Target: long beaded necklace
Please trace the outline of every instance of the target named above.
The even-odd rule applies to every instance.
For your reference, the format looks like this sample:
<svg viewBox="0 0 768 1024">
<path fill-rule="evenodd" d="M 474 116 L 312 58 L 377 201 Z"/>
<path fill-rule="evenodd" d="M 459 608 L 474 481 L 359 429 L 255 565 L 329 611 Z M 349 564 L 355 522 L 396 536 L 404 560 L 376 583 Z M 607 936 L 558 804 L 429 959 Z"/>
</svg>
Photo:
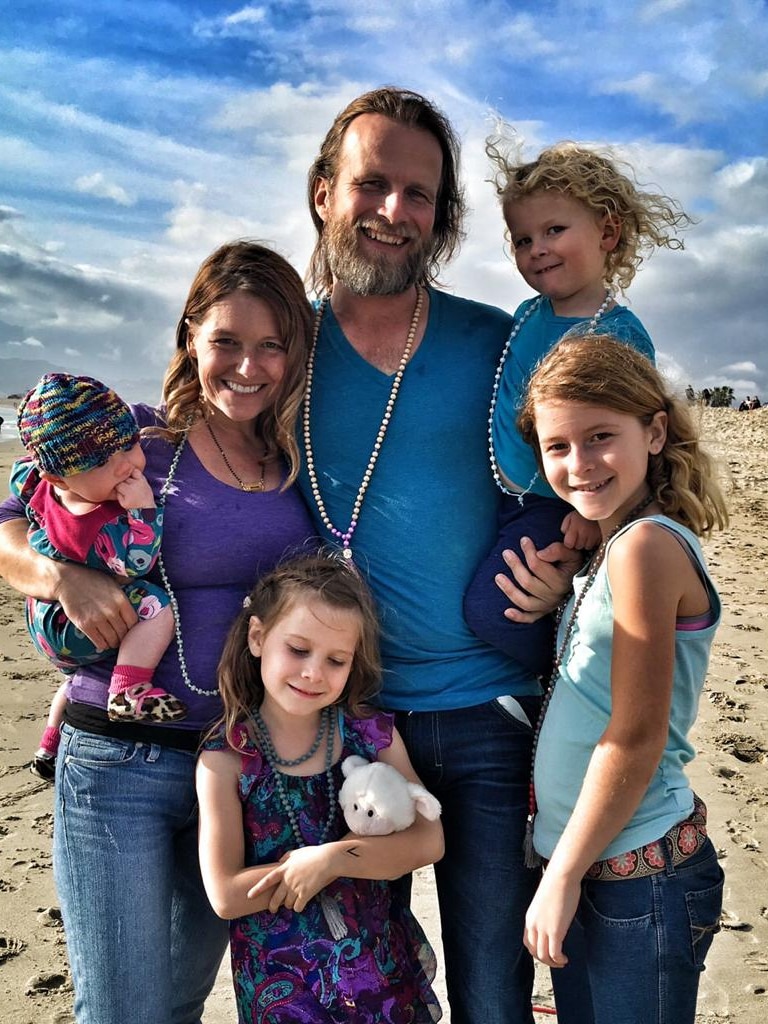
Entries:
<svg viewBox="0 0 768 1024">
<path fill-rule="evenodd" d="M 157 565 L 163 585 L 168 595 L 174 621 L 175 638 L 180 671 L 184 683 L 187 688 L 200 696 L 207 697 L 216 697 L 220 695 L 218 687 L 208 690 L 197 687 L 192 681 L 188 669 L 184 649 L 178 601 L 172 589 L 166 570 L 161 550 L 158 554 Z M 160 490 L 158 502 L 160 507 L 164 509 L 168 492 L 175 476 L 180 458 L 187 441 L 189 430 L 186 430 L 177 445 L 170 465 L 166 479 Z"/>
<path fill-rule="evenodd" d="M 294 767 L 304 763 L 312 757 L 319 747 L 321 740 L 330 721 L 330 706 L 322 709 L 320 717 L 318 732 L 312 744 L 307 752 L 294 759 L 284 759 L 279 756 L 272 742 L 268 727 L 261 716 L 260 711 L 256 710 L 253 716 L 256 725 L 261 734 L 262 743 L 269 752 L 270 756 L 269 764 L 284 767 Z"/>
<path fill-rule="evenodd" d="M 278 770 L 278 766 L 289 767 L 303 763 L 309 759 L 319 747 L 323 733 L 327 733 L 325 771 L 328 799 L 328 814 L 316 845 L 322 845 L 327 839 L 336 816 L 336 796 L 333 775 L 333 758 L 335 737 L 338 724 L 338 709 L 326 706 L 322 711 L 319 731 L 309 751 L 295 759 L 283 759 L 278 756 L 268 728 L 259 711 L 255 711 L 253 718 L 263 754 L 271 769 L 278 798 L 285 812 L 299 848 L 307 845 L 301 830 L 295 809 L 289 800 L 283 773 Z M 318 901 L 332 937 L 338 942 L 348 934 L 347 925 L 337 902 L 324 888 L 318 894 Z"/>
<path fill-rule="evenodd" d="M 264 490 L 265 482 L 265 464 L 264 460 L 260 460 L 260 479 L 255 483 L 246 483 L 235 471 L 229 460 L 224 449 L 216 436 L 208 419 L 204 417 L 204 421 L 207 429 L 226 466 L 230 473 L 237 482 L 241 490 L 248 493 L 255 492 L 260 492 Z"/>
<path fill-rule="evenodd" d="M 312 344 L 307 365 L 306 388 L 303 415 L 303 432 L 307 470 L 312 494 L 322 522 L 326 528 L 341 544 L 343 558 L 352 560 L 351 541 L 357 525 L 364 498 L 380 453 L 407 364 L 410 358 L 423 306 L 423 290 L 417 285 L 415 306 L 402 356 L 394 378 L 384 413 L 353 507 L 350 522 L 345 532 L 333 525 L 327 512 L 320 491 L 311 441 L 311 399 L 316 351 L 322 318 L 330 298 L 327 294 L 319 305 L 315 319 Z"/>
<path fill-rule="evenodd" d="M 327 707 L 321 713 L 320 725 L 317 736 L 308 752 L 298 758 L 290 760 L 280 758 L 276 751 L 268 727 L 258 710 L 254 712 L 253 719 L 261 746 L 262 752 L 272 771 L 275 781 L 276 791 L 290 824 L 294 836 L 299 846 L 308 845 L 301 831 L 295 809 L 289 800 L 283 773 L 279 771 L 279 767 L 292 767 L 308 761 L 319 747 L 323 734 L 327 734 L 324 772 L 325 771 L 329 803 L 328 814 L 316 845 L 320 845 L 326 841 L 336 815 L 335 787 L 333 777 L 333 762 L 334 744 L 339 712 L 335 708 Z"/>
<path fill-rule="evenodd" d="M 533 828 L 537 808 L 533 778 L 535 759 L 541 730 L 547 709 L 551 701 L 563 662 L 563 658 L 571 640 L 578 613 L 586 596 L 593 584 L 604 559 L 607 547 L 614 536 L 637 517 L 654 499 L 653 495 L 649 494 L 629 511 L 626 517 L 615 527 L 601 543 L 591 560 L 583 586 L 573 605 L 554 659 L 552 672 L 544 695 L 533 738 L 529 791 L 529 811 L 526 823 L 524 842 L 524 859 L 526 867 L 533 868 L 538 867 L 542 861 L 533 848 Z M 565 605 L 560 605 L 559 613 L 561 616 Z"/>
<path fill-rule="evenodd" d="M 495 449 L 493 437 L 493 424 L 503 370 L 515 340 L 526 322 L 541 306 L 544 300 L 543 296 L 539 295 L 534 301 L 529 304 L 521 318 L 515 322 L 503 350 L 495 373 L 488 419 L 488 444 L 492 474 L 497 485 L 505 494 L 520 497 L 520 492 L 508 489 L 502 480 Z M 588 324 L 585 335 L 593 334 L 599 321 L 608 309 L 614 297 L 611 291 L 607 290 L 604 300 Z"/>
</svg>

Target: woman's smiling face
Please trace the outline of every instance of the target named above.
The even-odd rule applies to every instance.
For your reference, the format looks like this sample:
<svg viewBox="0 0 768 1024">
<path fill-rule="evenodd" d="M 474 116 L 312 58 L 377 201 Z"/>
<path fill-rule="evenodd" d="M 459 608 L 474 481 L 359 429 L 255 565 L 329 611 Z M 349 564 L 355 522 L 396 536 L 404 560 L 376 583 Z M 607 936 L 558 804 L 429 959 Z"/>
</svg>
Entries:
<svg viewBox="0 0 768 1024">
<path fill-rule="evenodd" d="M 197 368 L 202 395 L 208 404 L 233 421 L 251 421 L 272 405 L 286 369 L 286 345 L 280 336 L 277 318 L 267 302 L 244 291 L 234 291 L 210 309 L 200 324 L 190 324 L 188 350 Z"/>
</svg>

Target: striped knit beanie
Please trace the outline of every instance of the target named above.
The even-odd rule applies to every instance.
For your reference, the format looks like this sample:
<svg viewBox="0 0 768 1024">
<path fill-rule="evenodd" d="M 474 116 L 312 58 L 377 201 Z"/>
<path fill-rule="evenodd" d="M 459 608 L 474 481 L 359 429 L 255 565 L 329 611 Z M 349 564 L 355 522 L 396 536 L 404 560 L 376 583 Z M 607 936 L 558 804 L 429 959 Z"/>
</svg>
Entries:
<svg viewBox="0 0 768 1024">
<path fill-rule="evenodd" d="M 63 478 L 101 466 L 114 454 L 134 446 L 139 440 L 138 425 L 130 409 L 115 392 L 102 383 L 88 376 L 76 376 L 60 373 L 45 374 L 21 402 L 18 413 L 18 427 L 20 439 L 41 470 Z"/>
</svg>

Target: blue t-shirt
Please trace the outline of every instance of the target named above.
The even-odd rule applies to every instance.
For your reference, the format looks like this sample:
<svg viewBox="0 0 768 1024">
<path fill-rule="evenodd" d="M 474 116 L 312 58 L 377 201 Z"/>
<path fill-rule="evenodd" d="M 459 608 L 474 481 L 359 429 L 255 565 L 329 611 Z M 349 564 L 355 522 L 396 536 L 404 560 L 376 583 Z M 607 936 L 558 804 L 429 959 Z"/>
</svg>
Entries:
<svg viewBox="0 0 768 1024">
<path fill-rule="evenodd" d="M 531 313 L 514 340 L 506 359 L 500 382 L 492 427 L 494 447 L 498 464 L 504 477 L 523 491 L 529 490 L 541 496 L 555 497 L 554 492 L 540 473 L 533 449 L 524 441 L 517 428 L 517 418 L 531 375 L 541 360 L 568 331 L 587 330 L 589 318 L 560 317 L 555 315 L 549 299 L 542 297 L 537 310 Z M 617 305 L 600 318 L 594 333 L 611 334 L 637 349 L 653 362 L 655 358 L 654 346 L 642 323 L 625 306 Z M 535 298 L 521 304 L 514 315 L 518 322 L 531 305 L 539 300 Z"/>
<path fill-rule="evenodd" d="M 392 709 L 435 710 L 474 706 L 504 694 L 521 695 L 539 693 L 538 682 L 520 666 L 475 637 L 465 623 L 462 606 L 464 593 L 477 567 L 495 540 L 498 493 L 490 472 L 487 451 L 487 416 L 495 368 L 513 321 L 500 310 L 430 289 L 429 319 L 423 340 L 408 364 L 382 449 L 362 506 L 352 545 L 355 562 L 370 582 L 382 617 L 384 676 L 381 702 Z M 321 496 L 334 527 L 347 531 L 355 501 L 390 394 L 392 379 L 363 359 L 347 341 L 333 313 L 327 305 L 318 342 L 311 399 L 311 440 Z M 320 521 L 304 467 L 299 482 L 320 531 L 329 542 L 333 539 Z"/>
</svg>

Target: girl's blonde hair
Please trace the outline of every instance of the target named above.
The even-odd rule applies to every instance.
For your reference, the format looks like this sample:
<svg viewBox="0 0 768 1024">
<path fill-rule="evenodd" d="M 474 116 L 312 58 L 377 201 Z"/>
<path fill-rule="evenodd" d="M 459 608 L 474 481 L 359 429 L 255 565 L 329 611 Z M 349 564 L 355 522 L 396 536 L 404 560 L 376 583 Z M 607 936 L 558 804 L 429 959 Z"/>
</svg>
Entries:
<svg viewBox="0 0 768 1024">
<path fill-rule="evenodd" d="M 522 142 L 502 126 L 502 132 L 486 139 L 486 152 L 496 170 L 491 179 L 506 215 L 509 205 L 520 199 L 545 190 L 554 190 L 581 202 L 598 217 L 607 215 L 620 221 L 620 236 L 616 247 L 606 254 L 605 282 L 623 291 L 628 288 L 644 258 L 658 248 L 683 249 L 684 243 L 674 232 L 694 222 L 675 201 L 664 194 L 642 191 L 631 167 L 608 151 L 601 151 L 568 141 L 562 141 L 544 149 L 534 161 L 522 161 Z"/>
<path fill-rule="evenodd" d="M 286 351 L 285 370 L 272 404 L 258 416 L 255 428 L 266 445 L 267 460 L 276 460 L 281 453 L 289 464 L 289 473 L 283 488 L 293 482 L 298 474 L 299 456 L 295 433 L 295 423 L 304 390 L 306 362 L 312 333 L 313 315 L 300 277 L 288 261 L 267 246 L 250 240 L 239 240 L 220 246 L 201 265 L 193 281 L 176 329 L 176 350 L 164 378 L 163 389 L 166 429 L 153 431 L 175 441 L 203 415 L 197 366 L 189 351 L 189 341 L 212 307 L 239 290 L 267 303 L 275 316 Z"/>
<path fill-rule="evenodd" d="M 728 520 L 725 498 L 717 481 L 713 459 L 701 448 L 688 405 L 673 395 L 661 375 L 645 356 L 613 336 L 600 334 L 588 337 L 566 337 L 553 348 L 532 375 L 517 422 L 522 436 L 535 450 L 539 466 L 543 468 L 536 426 L 536 404 L 549 401 L 572 402 L 599 406 L 638 418 L 647 426 L 659 410 L 667 413 L 667 437 L 661 453 L 649 455 L 647 479 L 651 492 L 664 513 L 690 528 L 695 534 L 707 536 L 715 526 L 723 530 Z"/>
<path fill-rule="evenodd" d="M 318 601 L 332 608 L 356 613 L 359 619 L 360 633 L 347 683 L 337 703 L 345 705 L 354 717 L 361 717 L 370 712 L 365 706 L 379 690 L 381 681 L 378 617 L 371 593 L 359 573 L 335 554 L 322 552 L 292 559 L 279 566 L 258 581 L 230 629 L 218 666 L 218 682 L 224 706 L 223 723 L 227 741 L 235 748 L 233 737 L 236 724 L 250 721 L 253 710 L 261 705 L 264 695 L 260 660 L 250 653 L 248 635 L 251 617 L 259 617 L 265 636 L 285 614 L 301 602 Z"/>
</svg>

